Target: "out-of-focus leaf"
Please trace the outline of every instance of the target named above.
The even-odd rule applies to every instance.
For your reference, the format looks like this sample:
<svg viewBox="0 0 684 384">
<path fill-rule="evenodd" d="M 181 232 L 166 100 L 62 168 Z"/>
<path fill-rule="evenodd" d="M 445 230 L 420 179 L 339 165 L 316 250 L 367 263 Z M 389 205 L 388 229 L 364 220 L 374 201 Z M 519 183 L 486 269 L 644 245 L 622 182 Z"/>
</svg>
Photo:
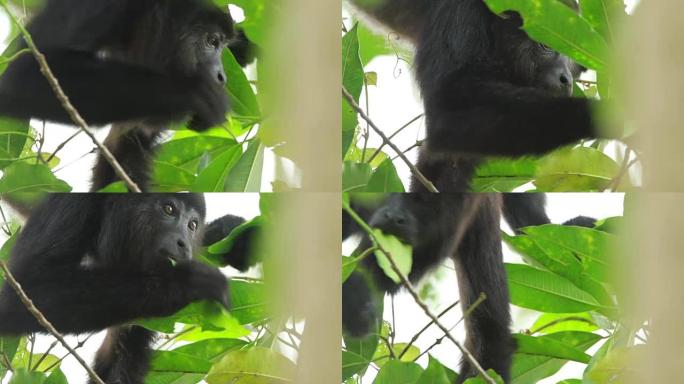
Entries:
<svg viewBox="0 0 684 384">
<path fill-rule="evenodd" d="M 67 183 L 56 178 L 48 167 L 42 164 L 29 164 L 21 162 L 16 162 L 4 169 L 4 173 L 0 181 L 0 194 L 5 195 L 9 195 L 10 199 L 30 206 L 36 203 L 47 193 L 71 192 L 71 188 Z"/>
<path fill-rule="evenodd" d="M 264 147 L 259 140 L 255 139 L 249 144 L 247 149 L 230 171 L 227 177 L 223 191 L 228 192 L 259 192 L 261 189 L 261 178 L 263 169 Z"/>
<path fill-rule="evenodd" d="M 406 191 L 397 173 L 396 169 L 390 159 L 387 159 L 375 170 L 370 178 L 366 187 L 366 192 L 397 192 L 402 193 Z"/>
<path fill-rule="evenodd" d="M 1 117 L 0 118 L 0 170 L 5 168 L 20 156 L 27 142 L 30 138 L 29 131 L 29 121 L 25 120 L 19 120 Z"/>
<path fill-rule="evenodd" d="M 587 147 L 578 147 L 576 148 L 566 148 L 553 152 L 539 160 L 536 176 L 534 184 L 540 191 L 551 192 L 582 191 L 603 191 L 609 186 L 613 178 L 618 174 L 620 167 L 615 161 L 600 151 Z"/>
<path fill-rule="evenodd" d="M 404 362 L 396 360 L 392 360 L 385 364 L 378 373 L 372 384 L 415 384 L 418 380 L 423 372 L 423 369 L 418 364 L 410 362 Z"/>
<path fill-rule="evenodd" d="M 392 257 L 396 264 L 399 270 L 404 276 L 408 276 L 412 268 L 412 246 L 403 243 L 396 237 L 392 235 L 387 235 L 378 229 L 374 229 L 373 233 L 381 248 L 388 252 Z M 374 252 L 378 264 L 386 275 L 396 283 L 400 283 L 401 279 L 394 270 L 387 256 L 379 249 Z"/>
<path fill-rule="evenodd" d="M 355 25 L 352 29 L 348 31 L 342 39 L 342 85 L 352 96 L 357 104 L 362 90 L 364 79 L 364 73 L 363 68 L 359 54 L 358 25 Z M 342 111 L 342 158 L 344 158 L 353 140 L 358 123 L 356 111 L 348 104 L 346 100 L 343 100 Z"/>
<path fill-rule="evenodd" d="M 370 165 L 366 163 L 354 163 L 349 161 L 345 161 L 343 167 L 343 175 L 342 184 L 343 192 L 358 192 L 365 191 L 367 185 L 371 177 L 372 170 Z"/>
<path fill-rule="evenodd" d="M 295 364 L 282 355 L 270 349 L 258 347 L 255 347 L 250 349 L 238 351 L 232 351 L 228 353 L 218 362 L 214 364 L 206 379 L 207 383 L 212 384 L 238 383 L 251 384 L 284 384 L 291 383 L 294 376 L 295 368 Z"/>
</svg>

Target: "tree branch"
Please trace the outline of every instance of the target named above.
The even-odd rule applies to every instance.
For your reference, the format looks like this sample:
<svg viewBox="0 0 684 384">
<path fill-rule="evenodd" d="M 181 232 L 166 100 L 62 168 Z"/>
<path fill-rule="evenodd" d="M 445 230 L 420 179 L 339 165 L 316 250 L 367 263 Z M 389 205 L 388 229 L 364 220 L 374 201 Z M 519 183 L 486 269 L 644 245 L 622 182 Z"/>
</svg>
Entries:
<svg viewBox="0 0 684 384">
<path fill-rule="evenodd" d="M 391 147 L 407 165 L 413 174 L 418 180 L 428 191 L 436 193 L 439 192 L 436 188 L 415 166 L 396 145 L 392 143 L 389 139 L 364 112 L 358 105 L 351 94 L 343 87 L 342 92 L 343 96 L 350 105 L 370 126 L 382 139 L 384 143 Z"/>
<path fill-rule="evenodd" d="M 392 255 L 386 250 L 382 246 L 377 240 L 371 228 L 351 208 L 348 203 L 343 202 L 343 209 L 362 227 L 374 244 L 389 260 L 393 270 L 400 278 L 404 286 L 416 302 L 426 314 L 445 334 L 448 339 L 453 342 L 484 380 L 491 384 L 496 384 L 496 381 L 489 376 L 479 363 L 471 352 L 451 335 L 449 330 L 441 323 L 436 315 L 432 313 L 427 304 L 423 302 L 415 288 L 404 274 L 398 267 Z"/>
<path fill-rule="evenodd" d="M 64 336 L 59 333 L 55 328 L 35 306 L 31 300 L 26 294 L 21 286 L 14 277 L 4 261 L 0 261 L 0 267 L 4 272 L 6 281 L 14 290 L 19 297 L 21 301 L 27 309 L 36 319 L 41 326 L 42 326 L 60 342 L 64 348 L 68 350 L 85 369 L 92 380 L 99 384 L 105 384 L 102 380 L 73 348 L 65 341 Z"/>
</svg>

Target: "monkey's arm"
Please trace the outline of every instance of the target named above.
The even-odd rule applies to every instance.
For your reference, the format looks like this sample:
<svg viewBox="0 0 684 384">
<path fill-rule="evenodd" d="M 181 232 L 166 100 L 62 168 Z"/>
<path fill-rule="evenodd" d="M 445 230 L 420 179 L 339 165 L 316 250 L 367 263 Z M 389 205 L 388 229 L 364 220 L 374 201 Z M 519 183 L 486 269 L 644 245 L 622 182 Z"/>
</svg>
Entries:
<svg viewBox="0 0 684 384">
<path fill-rule="evenodd" d="M 89 125 L 103 125 L 113 122 L 149 118 L 162 120 L 178 120 L 187 115 L 193 115 L 192 129 L 201 130 L 223 122 L 228 109 L 227 95 L 222 85 L 203 78 L 173 77 L 144 68 L 116 61 L 97 58 L 93 53 L 57 50 L 44 52 L 48 63 L 69 99 Z M 38 118 L 63 123 L 72 124 L 71 120 L 42 74 L 36 61 L 31 55 L 23 55 L 10 64 L 0 80 L 0 114 L 20 118 Z"/>
<path fill-rule="evenodd" d="M 168 262 L 150 271 L 134 271 L 123 269 L 86 269 L 78 265 L 38 265 L 31 271 L 16 271 L 16 278 L 35 305 L 58 330 L 65 333 L 78 333 L 99 330 L 140 318 L 169 316 L 196 300 L 215 300 L 228 307 L 229 303 L 227 280 L 218 269 L 193 261 L 172 265 Z M 21 334 L 44 331 L 35 319 L 26 309 L 10 286 L 5 283 L 0 294 L 0 334 Z"/>
<path fill-rule="evenodd" d="M 582 98 L 562 97 L 550 97 L 537 89 L 520 87 L 507 83 L 458 79 L 447 83 L 439 91 L 426 95 L 425 101 L 428 131 L 427 136 L 427 148 L 435 152 L 450 152 L 467 153 L 479 155 L 518 156 L 529 154 L 542 154 L 556 148 L 584 138 L 602 137 L 593 120 L 590 101 Z"/>
<path fill-rule="evenodd" d="M 223 263 L 244 272 L 252 266 L 259 262 L 254 251 L 256 247 L 260 232 L 260 224 L 245 229 L 236 239 L 229 251 L 220 256 Z M 244 218 L 232 215 L 227 215 L 215 220 L 207 225 L 203 241 L 203 246 L 209 246 L 220 241 L 228 236 L 235 229 L 246 222 Z"/>
</svg>

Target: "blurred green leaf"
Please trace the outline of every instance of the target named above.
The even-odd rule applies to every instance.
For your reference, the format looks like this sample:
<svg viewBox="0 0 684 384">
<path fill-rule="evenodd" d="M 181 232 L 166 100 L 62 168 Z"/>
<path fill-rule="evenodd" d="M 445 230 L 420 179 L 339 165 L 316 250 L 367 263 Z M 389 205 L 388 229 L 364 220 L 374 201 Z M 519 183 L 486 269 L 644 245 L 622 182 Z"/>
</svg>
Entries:
<svg viewBox="0 0 684 384">
<path fill-rule="evenodd" d="M 218 362 L 214 364 L 206 379 L 208 384 L 242 383 L 247 384 L 266 384 L 291 383 L 295 370 L 295 364 L 279 353 L 266 348 L 255 347 L 248 350 L 234 351 L 229 352 Z"/>
<path fill-rule="evenodd" d="M 404 276 L 408 276 L 412 268 L 412 246 L 402 243 L 400 239 L 392 235 L 384 234 L 380 229 L 374 229 L 373 233 L 380 247 L 389 253 L 395 262 L 399 270 Z M 374 252 L 378 264 L 386 275 L 396 283 L 400 283 L 401 279 L 394 270 L 387 256 L 379 249 Z"/>
</svg>

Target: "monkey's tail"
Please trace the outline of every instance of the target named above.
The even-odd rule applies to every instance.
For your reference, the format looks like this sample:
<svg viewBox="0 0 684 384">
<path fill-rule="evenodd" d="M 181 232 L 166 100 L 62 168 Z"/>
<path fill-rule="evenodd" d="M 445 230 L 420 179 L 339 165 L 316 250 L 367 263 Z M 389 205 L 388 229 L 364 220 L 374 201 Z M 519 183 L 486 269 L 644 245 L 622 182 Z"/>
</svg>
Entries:
<svg viewBox="0 0 684 384">
<path fill-rule="evenodd" d="M 154 332 L 142 327 L 134 326 L 128 326 L 112 327 L 107 330 L 107 334 L 96 355 L 94 366 L 94 370 L 105 383 L 128 384 L 143 384 L 145 376 L 149 369 L 151 353 L 151 346 L 157 336 Z M 94 384 L 91 379 L 88 384 Z"/>
<path fill-rule="evenodd" d="M 521 228 L 546 224 L 550 224 L 551 222 L 546 213 L 545 207 L 546 199 L 545 194 L 541 193 L 505 193 L 503 196 L 503 216 L 516 234 L 521 234 Z M 563 223 L 563 225 L 579 226 L 593 228 L 597 219 L 584 216 L 578 216 Z"/>
</svg>

